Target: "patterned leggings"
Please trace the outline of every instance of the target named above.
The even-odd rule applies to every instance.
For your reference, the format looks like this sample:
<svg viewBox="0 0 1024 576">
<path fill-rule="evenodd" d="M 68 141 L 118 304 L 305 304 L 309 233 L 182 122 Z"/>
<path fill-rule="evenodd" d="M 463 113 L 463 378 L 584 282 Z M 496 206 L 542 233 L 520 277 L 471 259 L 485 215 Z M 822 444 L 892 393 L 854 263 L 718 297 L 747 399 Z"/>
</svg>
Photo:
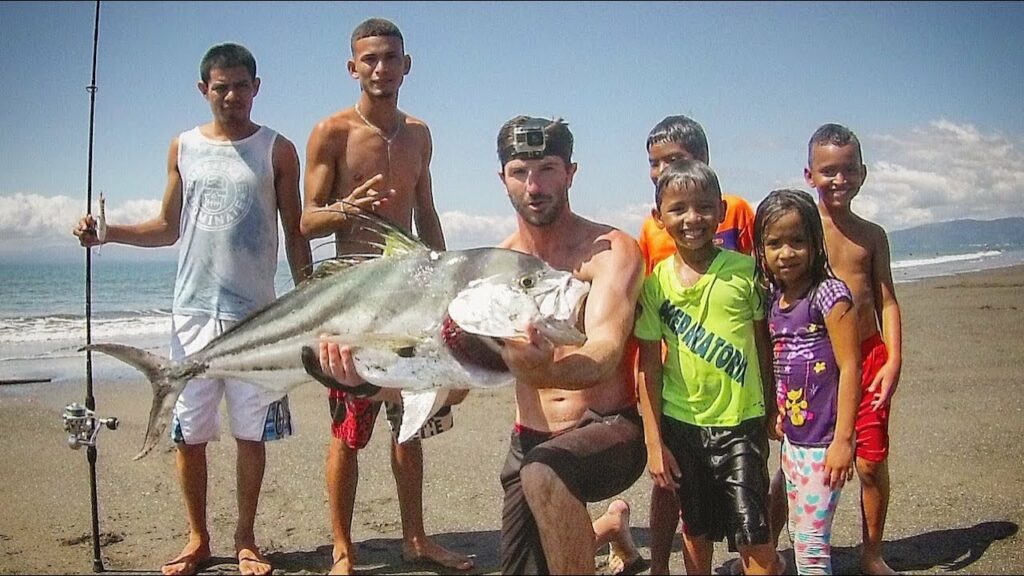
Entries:
<svg viewBox="0 0 1024 576">
<path fill-rule="evenodd" d="M 833 521 L 841 489 L 832 490 L 829 486 L 825 472 L 826 447 L 808 447 L 794 446 L 784 439 L 781 452 L 781 464 L 785 475 L 788 500 L 788 529 L 793 543 L 798 574 L 832 574 L 831 553 L 831 535 Z"/>
</svg>

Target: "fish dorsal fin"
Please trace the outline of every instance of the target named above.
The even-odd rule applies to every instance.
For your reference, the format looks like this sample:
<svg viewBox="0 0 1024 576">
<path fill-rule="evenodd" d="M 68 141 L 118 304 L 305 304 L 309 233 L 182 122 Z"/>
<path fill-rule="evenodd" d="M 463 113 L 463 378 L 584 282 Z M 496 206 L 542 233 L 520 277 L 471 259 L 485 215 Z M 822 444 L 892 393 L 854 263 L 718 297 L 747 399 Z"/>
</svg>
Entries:
<svg viewBox="0 0 1024 576">
<path fill-rule="evenodd" d="M 328 277 L 348 268 L 357 262 L 357 259 L 345 258 L 333 258 L 325 260 L 319 264 L 310 277 L 311 279 Z"/>
<path fill-rule="evenodd" d="M 375 247 L 383 251 L 382 257 L 399 255 L 431 249 L 418 238 L 398 224 L 372 212 L 364 211 L 344 201 L 340 201 L 344 204 L 351 206 L 349 210 L 344 212 L 348 218 L 355 218 L 359 220 L 359 228 L 377 235 L 380 241 L 360 240 L 354 242 Z M 342 213 L 342 211 L 329 208 L 321 208 L 322 211 Z"/>
</svg>

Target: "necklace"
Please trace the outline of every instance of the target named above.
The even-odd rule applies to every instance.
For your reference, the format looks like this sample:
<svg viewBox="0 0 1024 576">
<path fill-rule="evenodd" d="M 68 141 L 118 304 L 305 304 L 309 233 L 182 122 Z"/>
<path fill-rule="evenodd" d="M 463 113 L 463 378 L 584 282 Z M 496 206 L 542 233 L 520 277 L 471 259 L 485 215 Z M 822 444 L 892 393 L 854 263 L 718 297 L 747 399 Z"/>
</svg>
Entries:
<svg viewBox="0 0 1024 576">
<path fill-rule="evenodd" d="M 369 121 L 363 114 L 360 109 L 358 103 L 355 104 L 355 111 L 367 127 L 373 130 L 386 144 L 386 153 L 388 180 L 391 181 L 391 145 L 399 134 L 404 123 L 400 117 L 398 123 L 390 137 L 386 136 L 382 130 L 377 126 Z"/>
<path fill-rule="evenodd" d="M 403 122 L 399 121 L 393 133 L 390 137 L 386 136 L 382 130 L 377 126 L 369 121 L 360 110 L 358 102 L 355 106 L 355 111 L 367 127 L 371 128 L 389 147 L 398 135 L 401 130 Z"/>
</svg>

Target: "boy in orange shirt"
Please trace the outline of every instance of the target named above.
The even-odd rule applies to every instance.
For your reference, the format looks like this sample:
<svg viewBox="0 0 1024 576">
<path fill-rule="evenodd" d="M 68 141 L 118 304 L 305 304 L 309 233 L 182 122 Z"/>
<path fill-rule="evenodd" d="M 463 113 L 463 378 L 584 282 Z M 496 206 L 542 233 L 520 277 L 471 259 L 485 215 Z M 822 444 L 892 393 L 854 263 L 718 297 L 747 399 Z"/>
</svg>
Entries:
<svg viewBox="0 0 1024 576">
<path fill-rule="evenodd" d="M 647 146 L 652 184 L 656 183 L 661 171 L 669 163 L 680 158 L 693 159 L 709 164 L 709 150 L 706 136 L 700 124 L 684 115 L 664 117 L 650 132 L 647 141 Z M 749 255 L 752 251 L 752 234 L 754 218 L 754 211 L 746 200 L 736 195 L 723 193 L 723 199 L 726 203 L 726 216 L 716 231 L 715 246 L 733 250 Z M 646 272 L 650 273 L 654 265 L 675 252 L 675 244 L 667 232 L 659 226 L 653 217 L 648 216 L 643 223 L 638 241 L 646 264 Z"/>
</svg>

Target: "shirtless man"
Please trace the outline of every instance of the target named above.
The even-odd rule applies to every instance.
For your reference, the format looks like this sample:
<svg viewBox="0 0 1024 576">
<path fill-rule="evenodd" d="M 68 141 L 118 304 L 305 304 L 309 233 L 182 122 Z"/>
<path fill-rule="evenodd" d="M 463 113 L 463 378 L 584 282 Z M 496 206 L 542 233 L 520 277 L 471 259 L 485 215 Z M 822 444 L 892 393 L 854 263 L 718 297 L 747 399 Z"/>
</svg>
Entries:
<svg viewBox="0 0 1024 576">
<path fill-rule="evenodd" d="M 609 565 L 613 573 L 636 573 L 643 563 L 630 535 L 628 505 L 620 500 L 613 501 L 604 515 L 591 523 L 585 503 L 608 499 L 629 488 L 646 468 L 646 455 L 634 389 L 628 385 L 624 349 L 632 330 L 634 306 L 642 282 L 643 266 L 637 242 L 619 230 L 584 219 L 571 211 L 567 197 L 577 165 L 571 161 L 573 136 L 564 122 L 518 116 L 505 124 L 498 135 L 498 153 L 503 168 L 499 175 L 517 212 L 518 230 L 500 246 L 531 254 L 592 284 L 584 313 L 587 341 L 582 347 L 555 347 L 531 327 L 529 341 L 504 341 L 503 358 L 516 377 L 516 423 L 501 480 L 505 491 L 501 551 L 502 574 L 594 574 L 594 550 L 610 543 Z M 349 349 L 323 340 L 319 348 L 320 366 L 346 387 L 362 386 Z"/>
<path fill-rule="evenodd" d="M 360 229 L 357 218 L 350 218 L 351 211 L 371 211 L 410 230 L 414 221 L 417 235 L 429 246 L 443 251 L 445 243 L 433 200 L 429 165 L 433 149 L 428 125 L 398 109 L 399 88 L 411 67 L 411 59 L 404 51 L 404 40 L 398 28 L 390 21 L 374 18 L 357 25 L 351 37 L 352 58 L 347 62 L 348 72 L 360 85 L 361 93 L 356 105 L 337 112 L 316 124 L 309 138 L 301 231 L 310 239 L 335 234 L 337 255 L 365 253 L 372 248 L 363 243 L 379 239 L 373 234 Z M 333 537 L 332 574 L 352 574 L 355 564 L 351 527 L 358 476 L 358 451 L 368 443 L 381 402 L 360 398 L 331 389 L 332 437 L 326 461 L 327 488 Z M 422 428 L 418 436 L 400 445 L 392 436 L 392 467 L 397 487 L 403 530 L 403 557 L 408 561 L 431 561 L 446 569 L 469 570 L 473 565 L 470 559 L 441 547 L 425 535 L 422 508 L 423 457 L 420 439 L 452 427 L 451 409 L 446 407 Z M 388 418 L 396 435 L 401 421 L 400 405 L 388 405 Z M 447 400 L 457 404 L 464 395 Z"/>
<path fill-rule="evenodd" d="M 594 549 L 605 535 L 595 533 L 585 504 L 610 498 L 629 488 L 645 469 L 646 455 L 634 388 L 628 385 L 625 346 L 632 332 L 634 307 L 643 280 L 643 264 L 638 245 L 630 236 L 607 225 L 592 222 L 572 212 L 567 195 L 578 165 L 572 162 L 573 136 L 563 121 L 517 116 L 504 124 L 498 134 L 497 145 L 502 171 L 498 174 L 517 213 L 517 230 L 501 243 L 502 247 L 535 255 L 557 269 L 566 270 L 592 285 L 584 310 L 584 328 L 588 340 L 581 346 L 556 347 L 531 328 L 528 341 L 506 340 L 502 356 L 516 378 L 516 418 L 508 457 L 500 477 L 505 493 L 502 528 L 501 557 L 502 573 L 594 574 Z"/>
<path fill-rule="evenodd" d="M 819 211 L 822 220 L 829 263 L 835 274 L 850 287 L 858 320 L 858 331 L 861 335 L 862 377 L 862 398 L 855 423 L 856 437 L 856 466 L 861 485 L 862 539 L 860 570 L 865 574 L 895 574 L 882 557 L 882 542 L 890 491 L 887 461 L 889 445 L 888 426 L 890 404 L 899 382 L 902 362 L 901 314 L 895 294 L 890 265 L 889 245 L 884 229 L 852 212 L 851 203 L 859 192 L 867 176 L 859 140 L 848 128 L 835 124 L 824 124 L 814 133 L 809 142 L 808 165 L 804 172 L 806 182 L 817 190 Z"/>
</svg>

